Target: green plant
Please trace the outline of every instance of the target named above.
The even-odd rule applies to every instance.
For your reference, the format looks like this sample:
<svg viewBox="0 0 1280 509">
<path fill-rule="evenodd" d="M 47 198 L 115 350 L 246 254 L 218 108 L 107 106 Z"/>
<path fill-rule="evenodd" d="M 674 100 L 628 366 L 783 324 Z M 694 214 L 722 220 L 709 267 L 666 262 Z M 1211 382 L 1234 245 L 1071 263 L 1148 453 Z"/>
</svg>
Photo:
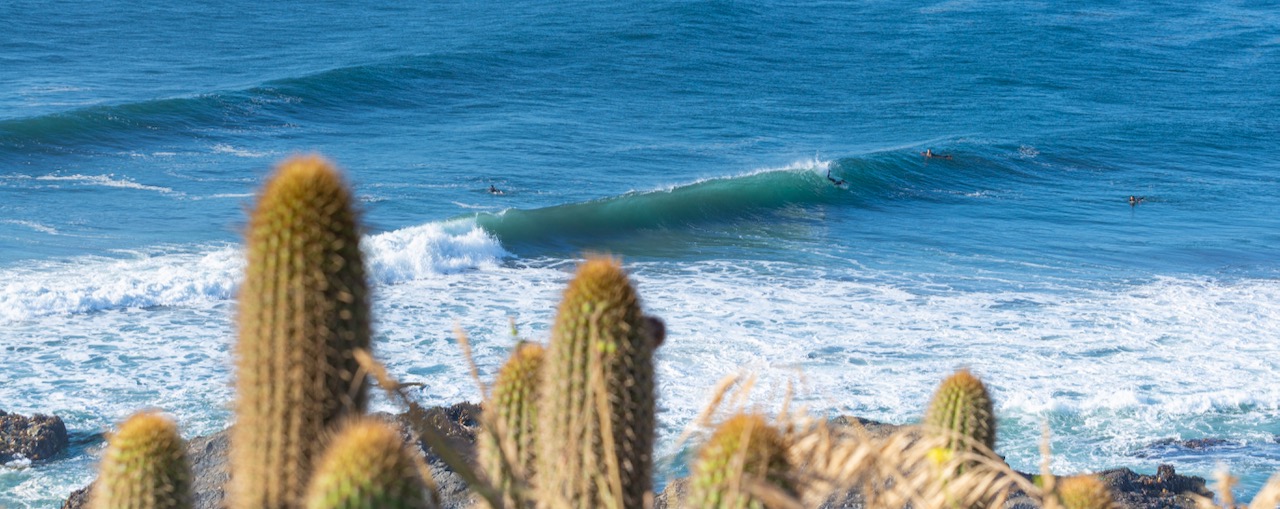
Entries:
<svg viewBox="0 0 1280 509">
<path fill-rule="evenodd" d="M 1064 509 L 1111 509 L 1116 507 L 1112 494 L 1105 484 L 1096 477 L 1091 475 L 1083 475 L 1059 479 L 1057 489 L 1058 495 Z"/>
<path fill-rule="evenodd" d="M 424 479 L 422 466 L 406 448 L 400 434 L 386 424 L 372 419 L 361 419 L 343 427 L 318 462 L 305 498 L 305 509 L 419 509 L 439 506 L 433 491 Z"/>
<path fill-rule="evenodd" d="M 266 184 L 251 216 L 246 245 L 247 268 L 239 296 L 239 339 L 236 348 L 237 421 L 231 437 L 229 506 L 235 509 L 297 509 L 314 463 L 324 444 L 322 439 L 341 418 L 362 413 L 366 402 L 366 383 L 351 352 L 370 345 L 369 297 L 351 194 L 333 166 L 318 157 L 299 157 L 284 162 Z"/>
<path fill-rule="evenodd" d="M 191 472 L 186 453 L 186 446 L 172 421 L 157 413 L 141 412 L 127 419 L 108 440 L 108 446 L 99 467 L 99 477 L 93 489 L 91 507 L 95 509 L 185 509 L 191 507 Z"/>
<path fill-rule="evenodd" d="M 971 451 L 976 449 L 975 445 L 981 445 L 988 451 L 994 451 L 996 435 L 996 422 L 992 401 L 983 383 L 967 370 L 959 370 L 943 381 L 934 394 L 929 406 L 923 423 L 929 431 L 943 435 L 950 451 Z"/>
<path fill-rule="evenodd" d="M 537 492 L 541 503 L 554 507 L 640 508 L 651 487 L 652 452 L 655 430 L 655 397 L 653 355 L 662 335 L 657 321 L 644 317 L 636 292 L 616 259 L 597 257 L 584 261 L 566 290 L 554 324 L 541 386 L 537 455 Z"/>
<path fill-rule="evenodd" d="M 478 438 L 478 457 L 481 468 L 487 473 L 489 481 L 503 493 L 505 507 L 521 507 L 527 505 L 524 491 L 535 474 L 535 438 L 538 407 L 536 398 L 545 351 L 541 345 L 523 341 L 516 348 L 497 376 L 484 416 L 485 429 Z"/>
<path fill-rule="evenodd" d="M 753 492 L 753 488 L 773 487 L 792 497 L 797 496 L 789 477 L 791 467 L 787 458 L 787 446 L 781 434 L 758 415 L 737 415 L 721 424 L 700 451 L 690 478 L 690 496 L 686 507 L 710 509 L 761 509 L 768 506 L 763 498 Z"/>
</svg>

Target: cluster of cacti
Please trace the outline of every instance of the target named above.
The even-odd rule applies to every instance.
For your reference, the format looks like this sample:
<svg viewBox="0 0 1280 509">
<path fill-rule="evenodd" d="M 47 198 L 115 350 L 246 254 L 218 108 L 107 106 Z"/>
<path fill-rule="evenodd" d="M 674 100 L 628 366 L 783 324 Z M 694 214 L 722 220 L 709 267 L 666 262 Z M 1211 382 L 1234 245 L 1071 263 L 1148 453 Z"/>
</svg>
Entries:
<svg viewBox="0 0 1280 509">
<path fill-rule="evenodd" d="M 91 509 L 186 509 L 191 507 L 191 470 L 186 454 L 186 444 L 181 438 L 174 423 L 158 413 L 143 412 L 134 415 L 124 422 L 108 440 L 108 446 L 99 467 L 100 474 L 91 497 Z"/>
<path fill-rule="evenodd" d="M 369 296 L 352 196 L 333 166 L 316 157 L 287 160 L 267 182 L 251 218 L 246 245 L 248 263 L 239 298 L 239 340 L 236 347 L 236 424 L 231 436 L 229 509 L 426 508 L 438 502 L 420 459 L 405 448 L 401 434 L 384 423 L 363 418 L 368 383 L 358 360 L 371 347 Z M 486 496 L 483 504 L 506 507 L 641 509 L 651 497 L 655 419 L 654 353 L 666 335 L 661 321 L 644 315 L 638 295 L 616 259 L 594 256 L 581 265 L 564 293 L 547 347 L 523 342 L 500 371 L 486 407 L 477 460 L 490 486 L 472 486 Z M 759 415 L 739 414 L 723 422 L 702 447 L 692 471 L 688 507 L 754 509 L 772 506 L 771 500 L 799 500 L 803 465 L 795 464 L 793 442 Z M 191 506 L 190 471 L 176 427 L 158 414 L 144 413 L 129 419 L 111 438 L 93 496 L 93 509 L 181 509 Z M 996 428 L 991 398 L 980 380 L 962 369 L 940 384 L 924 419 L 925 428 L 945 440 L 942 454 L 994 450 Z M 1055 493 L 1068 509 L 1110 508 L 1111 497 L 1095 478 L 1066 479 Z"/>
<path fill-rule="evenodd" d="M 722 423 L 702 447 L 690 477 L 690 496 L 686 505 L 693 508 L 718 509 L 763 509 L 767 506 L 762 498 L 753 491 L 753 487 L 773 487 L 794 498 L 797 494 L 791 479 L 792 468 L 787 457 L 787 446 L 781 433 L 760 416 L 744 414 L 735 416 Z"/>
</svg>

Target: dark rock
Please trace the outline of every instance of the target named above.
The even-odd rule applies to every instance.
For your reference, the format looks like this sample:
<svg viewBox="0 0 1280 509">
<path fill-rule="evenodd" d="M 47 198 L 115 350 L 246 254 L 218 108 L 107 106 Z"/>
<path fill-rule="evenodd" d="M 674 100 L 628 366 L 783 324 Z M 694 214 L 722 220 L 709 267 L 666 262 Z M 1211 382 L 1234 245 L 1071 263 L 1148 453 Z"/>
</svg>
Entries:
<svg viewBox="0 0 1280 509">
<path fill-rule="evenodd" d="M 209 436 L 189 440 L 187 451 L 192 464 L 194 500 L 193 509 L 222 509 L 225 496 L 225 487 L 229 480 L 227 465 L 230 432 L 230 428 Z M 480 409 L 474 404 L 462 403 L 447 407 L 432 407 L 418 414 L 373 414 L 374 418 L 379 418 L 396 425 L 407 443 L 412 443 L 412 430 L 428 425 L 433 426 L 469 460 L 473 453 Z M 441 498 L 441 508 L 462 509 L 472 506 L 471 495 L 461 477 L 422 445 L 414 448 L 421 452 L 428 463 Z M 87 496 L 92 484 L 72 493 L 63 505 L 63 509 L 86 509 Z"/>
<path fill-rule="evenodd" d="M 49 459 L 65 448 L 68 442 L 68 434 L 64 423 L 60 417 L 37 414 L 30 417 L 6 413 L 0 409 L 0 465 L 16 460 L 26 459 L 36 461 Z"/>
</svg>

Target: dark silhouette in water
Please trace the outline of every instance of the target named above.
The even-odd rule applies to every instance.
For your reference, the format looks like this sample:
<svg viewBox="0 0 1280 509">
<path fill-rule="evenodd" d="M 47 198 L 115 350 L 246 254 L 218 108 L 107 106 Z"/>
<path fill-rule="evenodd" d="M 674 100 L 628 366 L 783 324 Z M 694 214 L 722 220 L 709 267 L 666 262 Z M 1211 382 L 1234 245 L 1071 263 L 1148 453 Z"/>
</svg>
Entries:
<svg viewBox="0 0 1280 509">
<path fill-rule="evenodd" d="M 1135 197 L 1134 195 L 1130 195 L 1128 199 L 1130 205 L 1135 206 L 1145 201 L 1145 197 Z"/>
<path fill-rule="evenodd" d="M 831 181 L 834 185 L 838 186 L 842 185 L 847 182 L 843 179 L 838 180 L 832 177 L 831 178 L 830 169 L 828 169 L 826 176 L 827 179 Z"/>
<path fill-rule="evenodd" d="M 948 159 L 948 160 L 952 159 L 952 155 L 948 154 L 941 154 L 933 153 L 931 149 L 927 149 L 927 150 L 921 153 L 925 158 L 933 158 Z"/>
<path fill-rule="evenodd" d="M 505 193 L 504 192 L 496 188 L 495 186 L 491 184 L 488 191 L 491 194 L 497 195 L 501 195 Z"/>
</svg>

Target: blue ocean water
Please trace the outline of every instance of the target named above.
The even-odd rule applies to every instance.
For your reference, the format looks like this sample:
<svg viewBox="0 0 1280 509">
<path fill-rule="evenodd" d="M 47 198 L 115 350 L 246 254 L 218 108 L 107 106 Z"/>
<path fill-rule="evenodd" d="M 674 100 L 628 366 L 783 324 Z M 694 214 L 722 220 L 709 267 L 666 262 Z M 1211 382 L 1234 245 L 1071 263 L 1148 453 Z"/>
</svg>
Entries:
<svg viewBox="0 0 1280 509">
<path fill-rule="evenodd" d="M 92 478 L 103 432 L 137 408 L 159 408 L 177 417 L 188 437 L 216 431 L 230 423 L 232 321 L 246 208 L 272 165 L 293 154 L 320 152 L 343 167 L 361 202 L 376 293 L 377 353 L 401 379 L 425 383 L 419 399 L 432 405 L 478 398 L 452 334 L 455 321 L 470 333 L 481 372 L 492 376 L 512 344 L 508 318 L 526 335 L 545 338 L 560 289 L 583 252 L 613 252 L 631 270 L 649 311 L 666 319 L 670 335 L 659 356 L 661 458 L 677 458 L 676 436 L 695 418 L 718 378 L 745 370 L 761 378 L 752 404 L 776 411 L 791 381 L 798 401 L 817 414 L 854 414 L 898 423 L 917 420 L 936 382 L 957 367 L 970 367 L 992 386 L 1001 420 L 998 450 L 1023 471 L 1037 468 L 1041 422 L 1051 426 L 1055 470 L 1065 473 L 1124 466 L 1151 473 L 1160 462 L 1205 477 L 1221 464 L 1243 479 L 1238 495 L 1249 498 L 1280 465 L 1280 388 L 1270 381 L 1280 369 L 1280 156 L 1280 10 L 1262 3 L 1106 3 L 1083 6 L 1033 2 L 840 2 L 443 3 L 389 7 L 368 2 L 241 2 L 172 6 L 126 1 L 73 5 L 17 0 L 0 8 L 0 409 L 66 417 L 76 444 L 56 460 L 0 468 L 0 507 L 52 507 Z M 1150 446 L 1161 438 L 1228 440 L 1204 451 Z M 926 160 L 925 149 L 953 156 Z"/>
</svg>

